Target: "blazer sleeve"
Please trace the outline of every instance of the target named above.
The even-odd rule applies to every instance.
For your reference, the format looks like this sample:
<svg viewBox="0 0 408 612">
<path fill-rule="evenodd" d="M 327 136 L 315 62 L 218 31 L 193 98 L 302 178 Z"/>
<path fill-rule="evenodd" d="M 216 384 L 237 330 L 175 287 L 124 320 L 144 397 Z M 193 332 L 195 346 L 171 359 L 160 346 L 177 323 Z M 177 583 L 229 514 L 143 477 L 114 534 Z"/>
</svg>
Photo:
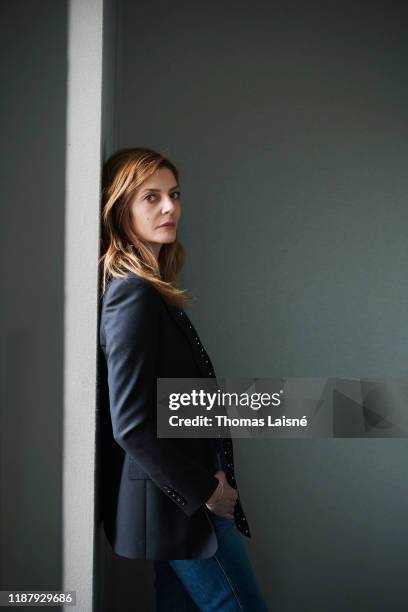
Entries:
<svg viewBox="0 0 408 612">
<path fill-rule="evenodd" d="M 162 306 L 161 298 L 150 282 L 138 277 L 128 277 L 113 280 L 106 290 L 101 311 L 100 342 L 105 354 L 107 365 L 110 410 L 114 439 L 142 468 L 161 489 L 190 516 L 207 501 L 218 485 L 218 480 L 208 471 L 194 462 L 177 449 L 177 439 L 157 438 L 156 429 L 157 367 L 158 363 L 160 315 Z"/>
</svg>

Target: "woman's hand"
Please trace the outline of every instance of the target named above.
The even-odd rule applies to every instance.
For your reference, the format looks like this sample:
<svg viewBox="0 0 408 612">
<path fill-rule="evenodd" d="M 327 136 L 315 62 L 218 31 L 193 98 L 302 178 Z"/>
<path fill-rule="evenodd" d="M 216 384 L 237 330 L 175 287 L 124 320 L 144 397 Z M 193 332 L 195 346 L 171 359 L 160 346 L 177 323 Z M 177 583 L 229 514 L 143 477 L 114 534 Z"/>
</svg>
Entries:
<svg viewBox="0 0 408 612">
<path fill-rule="evenodd" d="M 226 479 L 225 472 L 222 470 L 218 470 L 214 475 L 222 484 L 222 493 L 220 498 L 220 492 L 217 488 L 210 498 L 205 502 L 210 506 L 209 508 L 213 513 L 219 516 L 230 519 L 234 519 L 234 508 L 238 495 L 238 491 L 229 485 Z"/>
</svg>

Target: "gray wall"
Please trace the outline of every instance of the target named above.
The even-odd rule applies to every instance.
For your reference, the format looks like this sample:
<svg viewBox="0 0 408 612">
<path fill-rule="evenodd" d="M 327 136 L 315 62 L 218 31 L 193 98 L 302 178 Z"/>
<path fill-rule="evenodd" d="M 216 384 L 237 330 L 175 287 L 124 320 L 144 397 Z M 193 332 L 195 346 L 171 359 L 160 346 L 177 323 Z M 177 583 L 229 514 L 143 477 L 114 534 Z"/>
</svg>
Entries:
<svg viewBox="0 0 408 612">
<path fill-rule="evenodd" d="M 198 299 L 191 313 L 219 376 L 322 377 L 405 376 L 407 358 L 408 328 L 405 324 L 408 290 L 406 280 L 408 210 L 406 205 L 408 137 L 406 8 L 399 2 L 324 3 L 272 2 L 175 3 L 119 0 L 117 111 L 119 146 L 151 146 L 167 154 L 181 167 L 183 207 L 181 237 L 189 255 L 183 281 Z M 404 579 L 408 559 L 406 461 L 406 440 L 276 440 L 272 442 L 236 441 L 239 486 L 254 536 L 247 546 L 262 588 L 273 610 L 283 611 L 400 611 L 408 606 L 408 594 Z M 136 565 L 126 564 L 128 576 L 135 576 Z"/>
<path fill-rule="evenodd" d="M 1 150 L 2 219 L 0 244 L 2 265 L 1 320 L 0 338 L 1 342 L 0 477 L 0 589 L 60 589 L 62 568 L 62 421 L 64 238 L 65 156 L 67 7 L 65 1 L 41 0 L 19 0 L 0 4 L 1 29 L 0 44 L 2 94 L 0 98 L 2 127 Z"/>
</svg>

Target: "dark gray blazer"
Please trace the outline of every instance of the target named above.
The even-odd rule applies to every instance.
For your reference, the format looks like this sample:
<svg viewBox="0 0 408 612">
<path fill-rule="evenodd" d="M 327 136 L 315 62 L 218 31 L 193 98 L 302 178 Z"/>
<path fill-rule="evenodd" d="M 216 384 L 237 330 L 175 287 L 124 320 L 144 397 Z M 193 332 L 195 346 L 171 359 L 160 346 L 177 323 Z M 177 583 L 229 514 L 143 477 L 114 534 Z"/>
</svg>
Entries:
<svg viewBox="0 0 408 612">
<path fill-rule="evenodd" d="M 208 558 L 217 551 L 217 538 L 205 503 L 218 485 L 218 481 L 213 475 L 217 469 L 216 458 L 216 440 L 209 438 L 180 439 L 156 438 L 156 385 L 158 377 L 177 378 L 215 377 L 213 365 L 185 311 L 168 304 L 150 282 L 132 273 L 126 278 L 112 279 L 102 299 L 99 333 L 100 346 L 98 403 L 100 415 L 101 456 L 100 461 L 100 515 L 106 535 L 115 553 L 124 557 L 154 560 Z"/>
</svg>

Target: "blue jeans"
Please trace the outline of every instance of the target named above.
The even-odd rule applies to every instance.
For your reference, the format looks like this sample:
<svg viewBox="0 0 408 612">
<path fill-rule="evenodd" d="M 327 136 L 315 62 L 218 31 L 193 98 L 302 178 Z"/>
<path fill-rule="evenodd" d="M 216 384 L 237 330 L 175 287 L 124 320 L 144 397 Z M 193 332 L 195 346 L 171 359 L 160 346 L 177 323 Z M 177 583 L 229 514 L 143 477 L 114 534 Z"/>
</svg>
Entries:
<svg viewBox="0 0 408 612">
<path fill-rule="evenodd" d="M 210 513 L 218 539 L 218 548 L 214 556 L 206 559 L 154 561 L 155 576 L 156 606 L 157 612 L 268 612 L 267 606 L 260 592 L 240 534 L 233 520 Z"/>
</svg>

